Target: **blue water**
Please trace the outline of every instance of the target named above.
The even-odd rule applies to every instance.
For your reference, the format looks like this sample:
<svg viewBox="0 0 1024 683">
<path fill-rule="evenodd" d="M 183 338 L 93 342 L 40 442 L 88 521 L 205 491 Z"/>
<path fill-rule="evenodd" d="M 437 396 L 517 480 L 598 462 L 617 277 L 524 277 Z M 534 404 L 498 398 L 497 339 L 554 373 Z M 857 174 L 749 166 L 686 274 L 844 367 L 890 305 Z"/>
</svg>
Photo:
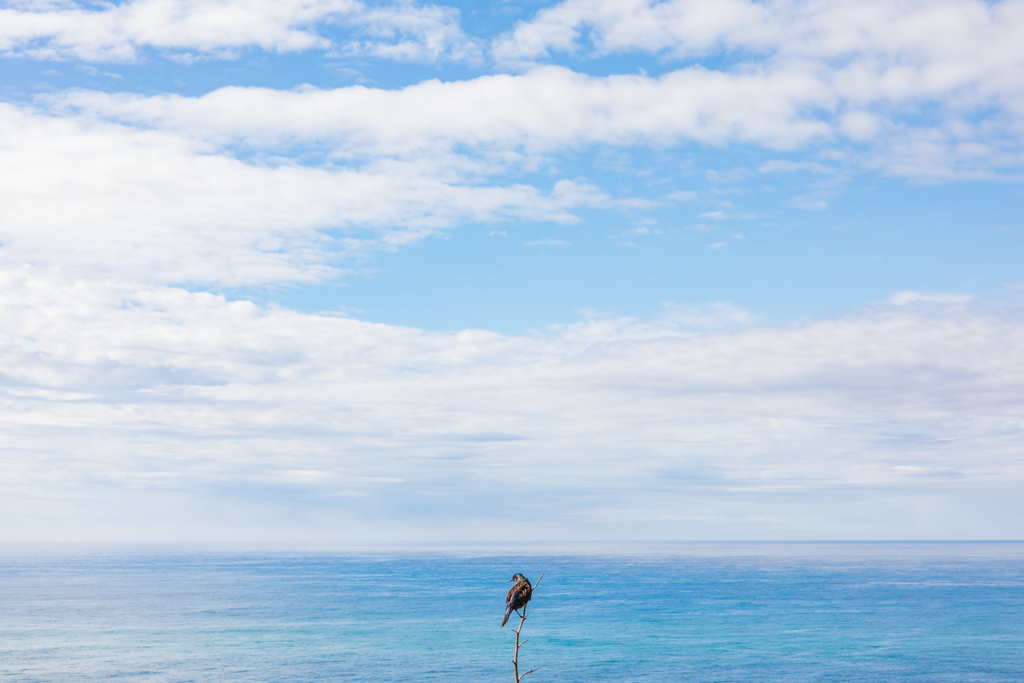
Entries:
<svg viewBox="0 0 1024 683">
<path fill-rule="evenodd" d="M 513 631 L 499 628 L 509 577 L 518 570 L 534 580 L 543 572 L 523 635 L 530 639 L 519 656 L 524 667 L 540 667 L 527 682 L 670 681 L 1024 681 L 1024 544 L 836 544 L 682 545 L 571 555 L 552 547 L 520 557 L 487 556 L 479 551 L 387 553 L 216 551 L 141 547 L 0 546 L 0 681 L 512 681 Z"/>
</svg>

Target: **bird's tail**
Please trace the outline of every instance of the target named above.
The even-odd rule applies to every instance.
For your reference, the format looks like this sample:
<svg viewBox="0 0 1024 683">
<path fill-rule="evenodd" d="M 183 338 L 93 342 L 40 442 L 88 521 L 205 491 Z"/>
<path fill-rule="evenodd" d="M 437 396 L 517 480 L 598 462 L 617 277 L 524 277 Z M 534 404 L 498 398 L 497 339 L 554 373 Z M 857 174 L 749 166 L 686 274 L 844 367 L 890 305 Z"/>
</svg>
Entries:
<svg viewBox="0 0 1024 683">
<path fill-rule="evenodd" d="M 506 624 L 512 611 L 511 607 L 508 607 L 505 612 L 503 622 L 502 620 L 501 627 L 502 627 Z"/>
</svg>

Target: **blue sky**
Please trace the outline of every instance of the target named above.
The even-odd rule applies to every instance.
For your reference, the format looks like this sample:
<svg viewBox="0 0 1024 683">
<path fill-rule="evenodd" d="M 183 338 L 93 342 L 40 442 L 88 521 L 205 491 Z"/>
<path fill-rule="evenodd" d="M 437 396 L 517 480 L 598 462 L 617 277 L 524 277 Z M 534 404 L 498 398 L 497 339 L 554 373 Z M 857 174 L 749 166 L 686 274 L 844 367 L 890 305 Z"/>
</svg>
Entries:
<svg viewBox="0 0 1024 683">
<path fill-rule="evenodd" d="M 144 0 L 114 4 L 29 1 L 0 8 L 0 194 L 3 431 L 0 467 L 6 540 L 302 540 L 321 543 L 489 540 L 526 518 L 539 539 L 786 539 L 1019 538 L 1022 513 L 1024 180 L 1024 4 L 1017 2 L 703 2 L 692 0 L 461 4 Z"/>
</svg>

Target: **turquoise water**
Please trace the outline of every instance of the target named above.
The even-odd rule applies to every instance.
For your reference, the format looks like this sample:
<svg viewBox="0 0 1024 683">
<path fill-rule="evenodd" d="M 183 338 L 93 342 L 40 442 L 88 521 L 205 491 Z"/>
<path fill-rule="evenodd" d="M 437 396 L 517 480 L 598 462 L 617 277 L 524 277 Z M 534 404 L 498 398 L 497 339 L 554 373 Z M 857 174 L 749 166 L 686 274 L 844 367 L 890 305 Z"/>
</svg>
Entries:
<svg viewBox="0 0 1024 683">
<path fill-rule="evenodd" d="M 489 556 L 481 550 L 417 553 L 227 552 L 165 548 L 0 547 L 0 680 L 9 681 L 510 681 L 514 633 L 499 627 L 509 577 L 518 570 L 534 580 L 543 572 L 523 635 L 529 639 L 520 656 L 524 667 L 541 667 L 527 681 L 1024 681 L 1024 544 L 683 544 L 570 554 L 552 546 L 518 557 Z"/>
</svg>

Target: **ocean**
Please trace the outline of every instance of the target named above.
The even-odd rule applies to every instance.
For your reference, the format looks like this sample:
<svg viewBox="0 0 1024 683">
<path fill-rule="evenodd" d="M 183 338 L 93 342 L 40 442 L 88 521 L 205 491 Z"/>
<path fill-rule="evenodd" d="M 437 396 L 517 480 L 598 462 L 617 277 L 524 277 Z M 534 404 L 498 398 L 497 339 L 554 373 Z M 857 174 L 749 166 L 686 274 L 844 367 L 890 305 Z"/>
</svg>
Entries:
<svg viewBox="0 0 1024 683">
<path fill-rule="evenodd" d="M 0 680 L 21 682 L 140 681 L 154 682 L 513 681 L 514 617 L 499 629 L 510 576 L 519 571 L 534 581 L 541 575 L 523 632 L 522 669 L 538 667 L 526 682 L 587 682 L 1024 681 L 1024 543 L 916 543 L 682 544 L 583 546 L 548 544 L 510 555 L 483 548 L 367 552 L 221 549 L 156 546 L 0 545 Z"/>
</svg>

